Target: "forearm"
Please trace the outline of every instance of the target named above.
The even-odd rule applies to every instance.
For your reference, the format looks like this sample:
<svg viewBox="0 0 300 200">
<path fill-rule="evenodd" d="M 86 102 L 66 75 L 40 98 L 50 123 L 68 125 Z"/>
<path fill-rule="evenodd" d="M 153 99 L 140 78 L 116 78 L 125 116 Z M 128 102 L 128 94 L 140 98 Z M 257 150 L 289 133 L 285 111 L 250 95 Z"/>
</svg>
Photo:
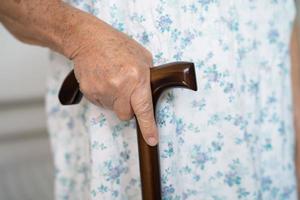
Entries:
<svg viewBox="0 0 300 200">
<path fill-rule="evenodd" d="M 4 0 L 0 2 L 0 21 L 15 37 L 24 42 L 48 47 L 70 58 L 71 58 L 74 53 L 81 45 L 88 36 L 91 28 L 82 28 L 85 27 L 94 27 L 91 24 L 97 23 L 97 27 L 101 26 L 105 29 L 106 24 L 89 14 L 83 12 L 64 3 L 59 0 Z"/>
</svg>

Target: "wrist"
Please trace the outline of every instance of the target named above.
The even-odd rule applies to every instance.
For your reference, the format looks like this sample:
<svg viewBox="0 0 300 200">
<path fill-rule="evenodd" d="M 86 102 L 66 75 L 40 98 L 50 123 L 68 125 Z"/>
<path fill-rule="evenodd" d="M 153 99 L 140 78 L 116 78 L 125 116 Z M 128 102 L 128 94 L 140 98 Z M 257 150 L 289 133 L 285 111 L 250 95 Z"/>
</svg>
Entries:
<svg viewBox="0 0 300 200">
<path fill-rule="evenodd" d="M 92 38 L 96 38 L 99 40 L 99 36 L 104 34 L 105 30 L 109 29 L 109 25 L 90 14 L 82 11 L 69 5 L 63 2 L 60 8 L 61 17 L 61 21 L 59 30 L 61 30 L 59 34 L 59 42 L 57 42 L 57 47 L 58 51 L 68 58 L 73 59 L 81 49 L 87 46 L 92 41 L 96 41 Z"/>
</svg>

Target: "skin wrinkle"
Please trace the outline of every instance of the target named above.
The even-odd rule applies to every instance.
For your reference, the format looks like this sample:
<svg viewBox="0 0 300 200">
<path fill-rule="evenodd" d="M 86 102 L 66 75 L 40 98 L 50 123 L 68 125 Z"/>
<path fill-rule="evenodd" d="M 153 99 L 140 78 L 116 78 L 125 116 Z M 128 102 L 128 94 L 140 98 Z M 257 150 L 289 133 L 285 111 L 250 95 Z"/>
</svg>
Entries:
<svg viewBox="0 0 300 200">
<path fill-rule="evenodd" d="M 146 136 L 158 138 L 153 111 L 149 74 L 151 65 L 148 64 L 153 62 L 151 53 L 136 41 L 114 28 L 110 25 L 92 15 L 75 8 L 58 0 L 23 0 L 18 3 L 13 0 L 7 0 L 5 1 L 0 1 L 0 14 L 6 17 L 1 17 L 1 21 L 7 29 L 19 39 L 25 42 L 47 47 L 62 54 L 74 62 L 74 70 L 75 76 L 80 84 L 80 89 L 86 98 L 96 105 L 102 105 L 105 107 L 114 108 L 114 112 L 119 116 L 133 116 L 132 110 L 134 111 L 140 126 L 143 135 L 147 142 Z M 118 102 L 118 106 L 113 105 Z M 8 18 L 12 20 L 4 20 Z"/>
<path fill-rule="evenodd" d="M 74 68 L 76 77 L 86 98 L 96 105 L 103 106 L 99 98 L 103 95 L 111 96 L 113 100 L 107 104 L 112 103 L 114 110 L 118 115 L 123 115 L 124 110 L 120 109 L 125 107 L 129 110 L 134 108 L 139 120 L 144 137 L 156 135 L 157 134 L 154 122 L 149 83 L 149 69 L 153 64 L 151 53 L 136 42 L 114 29 L 109 25 L 91 15 L 69 6 L 58 0 L 2 0 L 0 3 L 0 20 L 4 25 L 15 37 L 24 42 L 48 47 L 60 53 L 74 61 Z M 295 115 L 295 125 L 297 129 L 297 166 L 299 166 L 300 160 L 300 153 L 299 137 L 300 131 L 299 118 L 300 112 L 299 103 L 295 105 L 296 112 Z M 130 101 L 114 106 L 119 100 L 124 99 L 129 97 Z M 94 85 L 96 82 L 100 87 L 105 85 L 106 91 L 101 91 L 103 87 L 95 89 Z M 293 46 L 292 50 L 297 56 L 299 53 L 298 47 Z M 299 70 L 299 59 L 293 66 L 293 68 Z M 295 82 L 295 88 L 299 88 L 299 76 Z M 117 93 L 110 93 L 111 89 L 116 87 Z M 295 94 L 295 102 L 299 102 L 300 97 L 297 93 L 297 100 Z M 296 44 L 295 37 L 291 43 Z M 123 70 L 128 73 L 120 73 Z M 117 79 L 121 82 L 116 84 Z M 113 77 L 116 80 L 109 80 Z M 142 113 L 146 112 L 146 116 Z"/>
</svg>

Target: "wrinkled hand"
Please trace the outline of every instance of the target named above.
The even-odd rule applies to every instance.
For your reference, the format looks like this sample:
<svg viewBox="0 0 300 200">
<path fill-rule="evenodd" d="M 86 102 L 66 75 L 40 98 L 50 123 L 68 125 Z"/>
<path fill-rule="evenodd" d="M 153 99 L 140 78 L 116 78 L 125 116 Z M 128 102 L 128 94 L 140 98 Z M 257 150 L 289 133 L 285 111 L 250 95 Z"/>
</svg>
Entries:
<svg viewBox="0 0 300 200">
<path fill-rule="evenodd" d="M 144 138 L 148 144 L 152 146 L 157 144 L 157 129 L 155 124 L 150 85 L 150 69 L 153 65 L 152 57 L 151 53 L 135 41 L 123 33 L 116 30 L 109 26 L 99 31 L 96 27 L 89 29 L 90 37 L 83 42 L 72 54 L 72 58 L 74 62 L 74 72 L 80 86 L 80 90 L 89 101 L 96 105 L 113 110 L 121 120 L 129 120 L 135 115 L 137 119 Z"/>
</svg>

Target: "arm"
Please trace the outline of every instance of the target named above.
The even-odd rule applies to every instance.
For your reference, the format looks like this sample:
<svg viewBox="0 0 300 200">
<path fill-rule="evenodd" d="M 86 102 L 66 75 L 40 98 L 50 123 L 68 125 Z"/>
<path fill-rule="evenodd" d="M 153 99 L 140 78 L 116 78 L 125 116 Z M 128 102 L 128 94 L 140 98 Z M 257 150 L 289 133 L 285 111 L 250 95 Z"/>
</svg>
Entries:
<svg viewBox="0 0 300 200">
<path fill-rule="evenodd" d="M 26 43 L 34 44 L 42 46 L 48 47 L 70 58 L 72 50 L 68 46 L 66 39 L 72 34 L 79 25 L 78 21 L 86 15 L 86 14 L 70 7 L 58 0 L 50 0 L 46 1 L 40 0 L 7 0 L 3 1 L 0 1 L 0 22 L 18 39 Z M 76 19 L 71 16 L 77 15 Z"/>
<path fill-rule="evenodd" d="M 295 23 L 295 25 L 294 30 L 292 34 L 291 45 L 291 51 L 292 71 L 292 86 L 293 92 L 294 112 L 294 122 L 296 141 L 296 164 L 298 188 L 298 194 L 300 198 L 300 60 L 299 41 L 299 37 L 297 23 Z"/>
<path fill-rule="evenodd" d="M 139 123 L 142 133 L 148 144 L 152 145 L 156 145 L 157 141 L 157 131 L 154 118 L 150 84 L 150 67 L 152 67 L 152 57 L 151 53 L 135 41 L 123 33 L 118 31 L 103 21 L 89 14 L 68 5 L 59 0 L 2 0 L 0 3 L 0 21 L 15 37 L 24 42 L 48 47 L 66 56 L 74 61 L 74 71 L 77 79 L 80 84 L 80 88 L 85 97 L 93 103 L 113 110 L 121 120 L 126 120 L 131 119 L 134 113 Z"/>
</svg>

